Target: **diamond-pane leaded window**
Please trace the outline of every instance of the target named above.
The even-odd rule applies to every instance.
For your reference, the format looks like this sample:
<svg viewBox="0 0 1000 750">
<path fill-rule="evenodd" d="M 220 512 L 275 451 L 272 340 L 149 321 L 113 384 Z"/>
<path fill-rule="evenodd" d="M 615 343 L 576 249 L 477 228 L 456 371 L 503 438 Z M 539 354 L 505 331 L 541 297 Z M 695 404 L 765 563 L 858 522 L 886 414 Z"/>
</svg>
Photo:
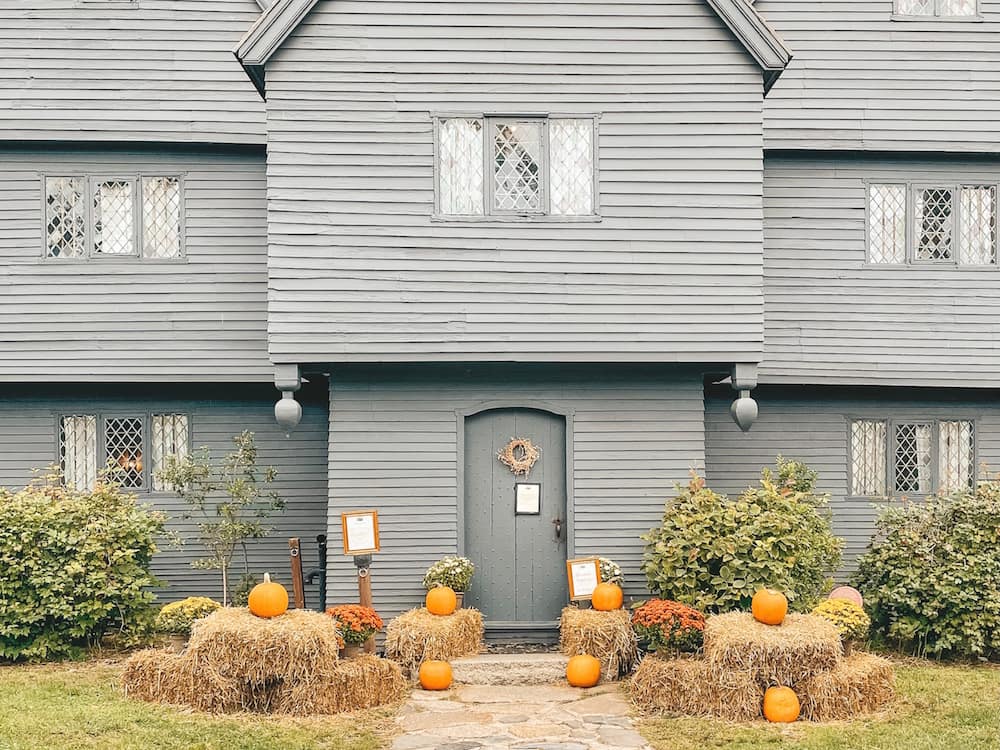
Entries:
<svg viewBox="0 0 1000 750">
<path fill-rule="evenodd" d="M 593 213 L 593 181 L 594 175 L 593 152 L 593 121 L 588 119 L 553 119 L 549 121 L 550 165 L 550 181 L 549 186 L 551 213 L 561 215 L 587 215 Z"/>
<path fill-rule="evenodd" d="M 973 487 L 976 474 L 975 465 L 975 444 L 974 425 L 973 421 L 944 421 L 939 423 L 938 447 L 939 477 L 939 487 L 941 492 L 953 492 Z"/>
<path fill-rule="evenodd" d="M 501 212 L 540 212 L 542 208 L 542 140 L 543 124 L 539 121 L 506 121 L 494 123 L 494 145 L 493 156 L 494 178 L 494 209 Z"/>
<path fill-rule="evenodd" d="M 886 492 L 886 475 L 887 471 L 886 450 L 886 422 L 878 420 L 856 420 L 851 423 L 851 494 L 857 496 L 884 496 Z"/>
<path fill-rule="evenodd" d="M 95 189 L 94 202 L 94 252 L 105 255 L 129 255 L 134 253 L 133 183 L 125 180 L 109 180 L 98 183 Z"/>
<path fill-rule="evenodd" d="M 952 189 L 943 187 L 916 189 L 914 197 L 915 258 L 919 261 L 943 261 L 952 259 L 953 217 Z"/>
<path fill-rule="evenodd" d="M 98 465 L 97 419 L 96 415 L 74 415 L 61 417 L 59 424 L 59 464 L 65 486 L 79 490 L 89 490 L 96 484 Z"/>
<path fill-rule="evenodd" d="M 886 184 L 870 184 L 869 189 L 869 262 L 881 264 L 904 263 L 906 259 L 906 185 Z"/>
<path fill-rule="evenodd" d="M 189 440 L 188 417 L 183 414 L 153 414 L 151 420 L 152 487 L 156 491 L 163 491 L 172 489 L 158 477 L 159 472 L 166 467 L 166 460 L 170 455 L 180 459 L 186 456 L 189 450 Z"/>
<path fill-rule="evenodd" d="M 969 186 L 960 188 L 960 203 L 959 260 L 963 263 L 982 265 L 993 264 L 995 260 L 995 250 L 997 238 L 996 227 L 996 186 Z"/>
<path fill-rule="evenodd" d="M 896 14 L 904 16 L 919 16 L 959 18 L 965 18 L 976 17 L 978 12 L 976 0 L 896 0 Z"/>
<path fill-rule="evenodd" d="M 75 177 L 47 177 L 45 181 L 47 256 L 52 257 L 81 257 L 85 254 L 86 220 L 85 190 L 86 182 L 84 178 Z"/>
<path fill-rule="evenodd" d="M 921 493 L 930 492 L 932 484 L 932 425 L 928 423 L 902 423 L 896 425 L 895 432 L 894 483 L 896 492 L 913 493 Z"/>
<path fill-rule="evenodd" d="M 107 418 L 104 422 L 106 458 L 108 467 L 112 474 L 112 478 L 126 488 L 140 488 L 144 485 L 143 458 L 143 419 L 139 417 L 123 417 L 121 418 Z"/>
<path fill-rule="evenodd" d="M 441 121 L 439 129 L 439 174 L 440 208 L 443 213 L 457 215 L 481 215 L 484 209 L 483 196 L 483 122 L 477 119 L 455 118 Z"/>
<path fill-rule="evenodd" d="M 142 181 L 143 240 L 142 247 L 144 257 L 159 258 L 174 258 L 180 256 L 180 187 L 178 178 L 166 177 L 145 177 Z"/>
</svg>

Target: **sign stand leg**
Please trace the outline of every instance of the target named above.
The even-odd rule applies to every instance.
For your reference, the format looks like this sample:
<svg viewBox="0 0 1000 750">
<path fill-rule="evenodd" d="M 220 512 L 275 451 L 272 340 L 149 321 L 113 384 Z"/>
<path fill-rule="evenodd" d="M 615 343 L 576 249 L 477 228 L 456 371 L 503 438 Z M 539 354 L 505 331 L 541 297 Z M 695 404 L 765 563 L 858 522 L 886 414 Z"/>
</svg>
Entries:
<svg viewBox="0 0 1000 750">
<path fill-rule="evenodd" d="M 370 571 L 372 557 L 370 554 L 354 556 L 354 563 L 358 571 L 359 603 L 363 606 L 372 607 L 372 595 Z M 364 644 L 365 653 L 375 653 L 375 637 L 371 636 Z"/>
</svg>

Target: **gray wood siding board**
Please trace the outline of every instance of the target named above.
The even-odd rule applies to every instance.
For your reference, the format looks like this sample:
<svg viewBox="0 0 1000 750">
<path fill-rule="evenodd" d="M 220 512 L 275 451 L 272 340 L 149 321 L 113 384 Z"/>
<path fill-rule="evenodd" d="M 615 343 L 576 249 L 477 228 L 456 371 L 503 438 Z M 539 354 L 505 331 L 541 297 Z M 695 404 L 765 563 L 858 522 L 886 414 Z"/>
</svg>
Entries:
<svg viewBox="0 0 1000 750">
<path fill-rule="evenodd" d="M 232 448 L 231 438 L 245 428 L 255 432 L 261 465 L 274 465 L 278 471 L 276 487 L 288 505 L 268 522 L 273 529 L 269 537 L 250 544 L 251 571 L 260 574 L 267 570 L 280 582 L 290 585 L 287 537 L 301 537 L 305 569 L 317 566 L 315 535 L 326 532 L 328 411 L 325 384 L 317 383 L 299 396 L 303 404 L 303 420 L 287 439 L 273 419 L 274 391 L 269 388 L 194 386 L 129 387 L 123 395 L 115 395 L 108 387 L 65 388 L 0 386 L 0 486 L 17 489 L 32 479 L 32 470 L 57 462 L 57 418 L 59 414 L 153 412 L 189 414 L 193 447 L 208 446 L 217 457 Z M 169 585 L 157 593 L 166 602 L 193 595 L 220 596 L 217 572 L 191 569 L 190 561 L 204 554 L 196 540 L 196 519 L 183 519 L 187 506 L 171 493 L 141 492 L 138 499 L 171 516 L 168 526 L 186 541 L 180 548 L 163 542 L 154 560 L 154 572 Z M 307 587 L 308 606 L 315 607 L 318 602 L 316 587 Z M 233 566 L 237 582 L 242 573 L 242 558 Z"/>
<path fill-rule="evenodd" d="M 768 156 L 765 175 L 765 356 L 759 375 L 761 383 L 875 384 L 927 386 L 994 387 L 1000 364 L 1000 290 L 1000 267 L 959 267 L 943 265 L 871 265 L 866 258 L 867 181 L 915 180 L 932 183 L 937 179 L 954 183 L 1000 182 L 1000 159 L 970 157 L 959 161 L 855 155 L 834 157 L 817 154 Z"/>
<path fill-rule="evenodd" d="M 0 277 L 0 381 L 271 381 L 272 373 L 266 350 L 266 219 L 264 154 L 249 150 L 208 152 L 171 148 L 81 150 L 24 146 L 0 150 L 0 259 L 5 271 Z M 181 259 L 44 259 L 43 174 L 133 174 L 139 171 L 183 175 L 185 257 Z"/>
<path fill-rule="evenodd" d="M 945 395 L 940 391 L 903 388 L 759 388 L 754 394 L 760 406 L 760 416 L 749 433 L 741 433 L 729 416 L 730 395 L 711 390 L 705 400 L 706 461 L 709 487 L 732 496 L 755 483 L 763 466 L 773 466 L 777 455 L 803 461 L 819 472 L 819 489 L 830 494 L 833 532 L 846 540 L 844 563 L 836 578 L 843 581 L 856 569 L 856 560 L 869 546 L 878 509 L 885 502 L 849 495 L 849 418 L 900 418 L 907 417 L 976 419 L 977 459 L 995 472 L 1000 464 L 1000 413 L 991 394 L 956 389 Z"/>
<path fill-rule="evenodd" d="M 261 11 L 255 0 L 219 0 L 211 2 L 177 2 L 173 0 L 143 0 L 133 3 L 95 2 L 80 3 L 75 0 L 32 0 L 0 5 L 0 37 L 5 53 L 0 63 L 0 101 L 7 103 L 0 110 L 0 140 L 145 141 L 263 144 L 265 139 L 264 104 L 230 51 Z"/>
<path fill-rule="evenodd" d="M 465 360 L 584 361 L 756 361 L 760 351 L 760 276 L 761 85 L 759 69 L 705 3 L 689 1 L 605 6 L 529 1 L 470 7 L 466 4 L 375 2 L 320 2 L 268 62 L 269 352 L 276 362 L 341 362 Z M 433 113 L 525 112 L 599 113 L 600 223 L 433 222 Z M 511 325 L 510 309 L 532 325 Z"/>
<path fill-rule="evenodd" d="M 995 0 L 980 0 L 980 10 L 985 22 L 892 21 L 893 0 L 865 3 L 836 0 L 819 3 L 805 3 L 788 0 L 760 0 L 754 5 L 780 32 L 796 55 L 765 101 L 765 140 L 767 148 L 818 149 L 913 150 L 935 152 L 1000 152 L 1000 138 L 994 125 L 1000 114 L 1000 59 L 996 23 L 1000 16 L 1000 4 Z"/>
<path fill-rule="evenodd" d="M 418 605 L 423 595 L 420 583 L 425 568 L 437 558 L 460 550 L 459 415 L 498 403 L 538 408 L 544 403 L 572 415 L 570 513 L 575 520 L 570 554 L 604 554 L 622 563 L 629 577 L 627 592 L 638 597 L 646 591 L 639 567 L 643 545 L 637 537 L 658 522 L 674 483 L 685 479 L 691 466 L 704 466 L 701 374 L 690 369 L 662 368 L 658 370 L 627 368 L 598 374 L 590 367 L 475 369 L 464 377 L 457 370 L 343 369 L 334 372 L 331 379 L 329 532 L 331 551 L 341 545 L 340 514 L 348 509 L 379 508 L 382 549 L 372 566 L 375 604 L 384 616 Z M 329 594 L 331 601 L 356 601 L 356 579 L 351 565 L 337 561 L 330 565 Z"/>
</svg>

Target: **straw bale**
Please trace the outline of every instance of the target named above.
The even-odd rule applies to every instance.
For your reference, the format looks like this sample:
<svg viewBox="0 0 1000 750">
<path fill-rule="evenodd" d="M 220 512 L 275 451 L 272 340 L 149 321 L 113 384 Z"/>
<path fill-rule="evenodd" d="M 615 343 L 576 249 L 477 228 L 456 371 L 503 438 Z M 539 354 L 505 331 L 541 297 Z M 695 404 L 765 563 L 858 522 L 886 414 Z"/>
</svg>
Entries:
<svg viewBox="0 0 1000 750">
<path fill-rule="evenodd" d="M 406 672 L 413 672 L 424 660 L 446 660 L 479 654 L 482 645 L 484 629 L 482 615 L 478 610 L 470 608 L 456 610 L 452 615 L 438 616 L 430 614 L 425 607 L 405 611 L 389 623 L 386 629 L 385 655 L 400 664 Z"/>
<path fill-rule="evenodd" d="M 699 658 L 685 658 L 667 659 L 654 655 L 648 655 L 643 658 L 630 681 L 629 690 L 632 701 L 641 710 L 647 713 L 698 716 L 712 716 L 734 721 L 748 721 L 758 719 L 761 714 L 764 690 L 752 672 L 733 670 L 721 677 L 715 674 L 706 662 Z"/>
<path fill-rule="evenodd" d="M 802 717 L 815 721 L 843 720 L 880 711 L 895 699 L 893 666 L 888 660 L 871 654 L 856 652 L 844 659 L 830 671 L 818 673 L 796 685 L 795 689 L 800 698 Z"/>
<path fill-rule="evenodd" d="M 841 660 L 842 648 L 839 632 L 833 624 L 823 618 L 806 615 L 789 615 L 781 626 L 769 626 L 758 622 L 748 613 L 728 613 L 707 618 L 704 636 L 704 652 L 707 664 L 720 680 L 731 671 L 753 672 L 762 686 L 779 685 L 791 686 L 810 676 L 832 669 Z"/>
<path fill-rule="evenodd" d="M 395 662 L 368 654 L 340 661 L 331 679 L 318 685 L 303 682 L 282 690 L 274 705 L 274 712 L 298 715 L 327 714 L 358 710 L 396 703 L 402 700 L 408 692 L 408 686 L 399 665 Z"/>
<path fill-rule="evenodd" d="M 560 621 L 560 646 L 562 653 L 568 656 L 587 654 L 597 657 L 601 663 L 602 674 L 614 679 L 631 671 L 639 659 L 636 635 L 631 624 L 631 617 L 626 610 L 600 611 L 569 606 L 563 609 Z"/>
<path fill-rule="evenodd" d="M 291 610 L 278 617 L 265 619 L 254 616 L 246 608 L 223 608 L 194 623 L 187 651 L 199 666 L 199 672 L 214 670 L 224 677 L 237 679 L 261 686 L 283 681 L 315 680 L 329 677 L 337 665 L 339 645 L 335 621 L 325 614 L 303 610 Z"/>
<path fill-rule="evenodd" d="M 150 649 L 133 654 L 126 662 L 122 677 L 123 691 L 127 697 L 141 700 L 189 707 L 208 712 L 230 712 L 243 710 L 247 701 L 247 691 L 241 681 L 224 677 L 214 670 L 199 671 L 188 655 L 175 653 L 168 649 Z"/>
</svg>

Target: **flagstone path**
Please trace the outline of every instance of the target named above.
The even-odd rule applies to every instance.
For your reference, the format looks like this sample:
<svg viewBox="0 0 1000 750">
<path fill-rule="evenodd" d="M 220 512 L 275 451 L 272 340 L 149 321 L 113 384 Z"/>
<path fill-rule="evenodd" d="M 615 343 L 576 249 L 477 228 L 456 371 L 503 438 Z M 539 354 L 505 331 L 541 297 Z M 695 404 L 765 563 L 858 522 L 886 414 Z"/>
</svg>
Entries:
<svg viewBox="0 0 1000 750">
<path fill-rule="evenodd" d="M 561 685 L 459 685 L 448 691 L 434 692 L 415 690 L 400 712 L 397 721 L 403 733 L 394 740 L 393 750 L 650 750 L 630 719 L 630 706 L 619 684 L 609 683 L 589 689 L 576 689 Z"/>
</svg>

